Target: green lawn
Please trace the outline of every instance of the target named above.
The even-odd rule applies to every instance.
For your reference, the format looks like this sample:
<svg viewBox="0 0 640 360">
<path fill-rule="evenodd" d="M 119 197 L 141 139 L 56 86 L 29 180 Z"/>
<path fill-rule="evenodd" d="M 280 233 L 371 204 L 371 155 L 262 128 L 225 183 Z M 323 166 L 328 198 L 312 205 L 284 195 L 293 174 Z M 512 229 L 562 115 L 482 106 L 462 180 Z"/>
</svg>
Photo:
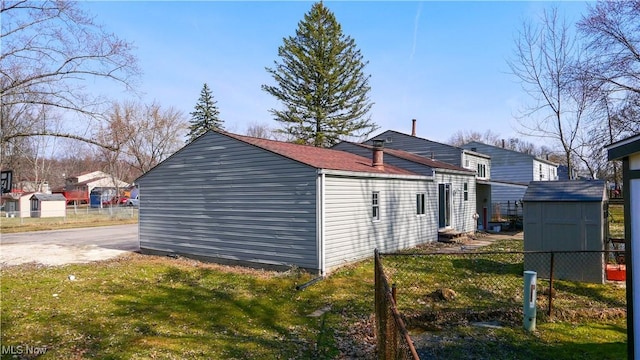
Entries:
<svg viewBox="0 0 640 360">
<path fill-rule="evenodd" d="M 611 236 L 617 238 L 624 238 L 624 212 L 623 205 L 609 205 L 609 228 Z"/>
<path fill-rule="evenodd" d="M 326 279 L 297 292 L 295 287 L 312 279 L 312 275 L 294 270 L 282 273 L 208 264 L 191 260 L 131 254 L 111 261 L 53 267 L 27 265 L 1 268 L 1 326 L 0 343 L 5 346 L 46 346 L 48 350 L 42 359 L 334 359 L 348 353 L 351 358 L 374 358 L 372 329 L 374 304 L 373 263 L 371 259 L 340 269 Z M 535 333 L 526 333 L 517 320 L 501 328 L 481 328 L 462 322 L 426 332 L 417 325 L 410 330 L 426 359 L 621 359 L 626 357 L 626 325 L 624 315 L 599 318 L 597 313 L 589 316 L 550 321 L 540 314 Z M 443 284 L 463 284 L 478 275 L 499 285 L 482 291 L 477 298 L 461 295 L 458 299 L 469 304 L 477 300 L 490 306 L 506 300 L 496 296 L 521 269 L 507 254 L 504 259 L 494 262 L 420 262 L 416 259 L 405 258 L 394 271 L 388 258 L 382 260 L 389 266 L 392 278 L 399 283 L 399 304 L 401 312 L 409 317 L 425 305 L 424 294 Z M 625 291 L 557 281 L 556 290 L 572 294 L 566 307 L 604 302 L 622 303 Z M 521 247 L 521 241 L 506 240 L 494 244 L 493 249 L 513 250 Z M 414 289 L 407 295 L 403 281 L 412 281 Z M 318 316 L 308 316 L 320 309 L 327 310 Z"/>
<path fill-rule="evenodd" d="M 1 342 L 3 346 L 15 345 L 47 346 L 48 352 L 42 359 L 153 359 L 332 359 L 352 350 L 354 358 L 372 358 L 373 264 L 367 261 L 341 269 L 328 278 L 298 292 L 294 287 L 312 279 L 311 275 L 294 270 L 282 273 L 221 266 L 188 260 L 132 254 L 126 257 L 106 262 L 55 267 L 28 265 L 0 269 L 2 279 Z M 570 322 L 539 322 L 536 333 L 527 334 L 518 326 L 490 329 L 460 325 L 449 331 L 436 332 L 440 339 L 428 354 L 441 359 L 493 358 L 498 359 L 621 359 L 626 355 L 626 329 L 624 319 L 602 321 Z M 313 312 L 330 306 L 329 311 L 317 317 L 308 316 Z M 414 329 L 411 333 L 418 339 L 423 338 L 425 333 Z M 69 280 L 68 275 L 75 275 L 75 281 Z"/>
<path fill-rule="evenodd" d="M 472 255 L 382 256 L 382 262 L 391 282 L 397 285 L 398 309 L 405 317 L 407 325 L 418 346 L 423 348 L 422 355 L 430 359 L 626 359 L 626 292 L 623 286 L 611 284 L 602 285 L 556 280 L 553 318 L 546 316 L 548 280 L 538 279 L 538 309 L 537 330 L 531 334 L 523 331 L 522 254 L 502 254 Z M 481 252 L 500 251 L 522 251 L 522 240 L 498 240 L 490 246 L 477 250 Z M 434 300 L 431 294 L 442 288 L 452 289 L 456 295 L 451 301 Z M 488 323 L 494 327 L 473 326 L 479 322 Z"/>
<path fill-rule="evenodd" d="M 62 217 L 39 218 L 23 217 L 6 217 L 5 212 L 0 212 L 0 232 L 5 234 L 10 233 L 51 230 L 118 225 L 130 224 L 138 222 L 138 209 L 131 207 L 106 207 L 101 209 L 84 207 L 75 208 L 69 207 L 66 211 L 66 216 Z"/>
<path fill-rule="evenodd" d="M 152 358 L 175 359 L 197 358 L 208 359 L 246 359 L 335 358 L 339 352 L 338 347 L 346 341 L 349 327 L 362 321 L 366 323 L 373 308 L 373 276 L 370 262 L 342 270 L 333 276 L 302 291 L 296 291 L 295 286 L 312 279 L 311 275 L 297 271 L 279 273 L 218 266 L 184 259 L 134 255 L 117 260 L 91 264 L 56 267 L 24 266 L 5 268 L 0 271 L 2 278 L 1 342 L 3 346 L 47 346 L 48 351 L 44 359 L 147 359 Z M 323 315 L 314 318 L 307 315 L 328 305 L 332 308 Z M 69 281 L 68 275 L 75 275 L 75 281 Z"/>
</svg>

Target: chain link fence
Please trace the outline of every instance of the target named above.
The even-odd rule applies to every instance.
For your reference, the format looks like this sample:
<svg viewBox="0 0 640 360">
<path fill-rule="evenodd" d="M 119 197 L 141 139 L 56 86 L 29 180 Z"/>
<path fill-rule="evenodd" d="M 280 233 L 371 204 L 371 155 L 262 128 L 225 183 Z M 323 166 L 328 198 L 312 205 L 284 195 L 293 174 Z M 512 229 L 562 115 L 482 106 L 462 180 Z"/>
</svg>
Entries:
<svg viewBox="0 0 640 360">
<path fill-rule="evenodd" d="M 605 321 L 612 319 L 626 318 L 626 298 L 624 252 L 619 250 L 536 252 L 498 250 L 481 252 L 457 251 L 423 253 L 413 252 L 408 253 L 380 254 L 375 269 L 384 275 L 392 285 L 397 300 L 396 307 L 408 329 L 415 331 L 439 331 L 458 326 L 464 326 L 474 323 L 486 323 L 512 327 L 523 327 L 523 271 L 528 270 L 537 271 L 537 318 L 539 322 L 560 322 Z M 376 314 L 381 310 L 376 304 Z"/>
<path fill-rule="evenodd" d="M 0 217 L 3 227 L 12 227 L 25 225 L 52 224 L 82 222 L 87 222 L 118 219 L 137 219 L 138 215 L 138 207 L 107 205 L 100 208 L 96 208 L 85 206 L 70 206 L 63 209 L 30 210 L 16 211 L 0 211 Z"/>
<path fill-rule="evenodd" d="M 390 287 L 381 262 L 377 249 L 375 255 L 375 301 L 377 353 L 379 359 L 419 359 L 411 339 L 404 323 L 397 309 L 395 299 L 395 287 Z"/>
</svg>

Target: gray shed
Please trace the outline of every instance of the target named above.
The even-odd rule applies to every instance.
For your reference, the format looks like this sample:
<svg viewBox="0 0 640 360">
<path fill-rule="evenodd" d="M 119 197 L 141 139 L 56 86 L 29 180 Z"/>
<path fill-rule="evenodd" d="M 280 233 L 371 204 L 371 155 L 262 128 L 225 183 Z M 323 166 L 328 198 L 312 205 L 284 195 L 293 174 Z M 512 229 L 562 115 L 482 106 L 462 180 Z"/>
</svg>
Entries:
<svg viewBox="0 0 640 360">
<path fill-rule="evenodd" d="M 523 199 L 524 203 L 523 215 L 524 227 L 524 251 L 556 251 L 554 266 L 554 278 L 559 279 L 603 283 L 605 279 L 605 261 L 604 253 L 575 253 L 575 251 L 605 251 L 607 228 L 608 200 L 604 181 L 586 181 L 535 181 L 530 183 Z M 538 254 L 525 254 L 525 270 L 535 270 L 541 278 L 549 278 L 549 265 L 547 261 L 541 261 L 542 256 Z"/>
</svg>

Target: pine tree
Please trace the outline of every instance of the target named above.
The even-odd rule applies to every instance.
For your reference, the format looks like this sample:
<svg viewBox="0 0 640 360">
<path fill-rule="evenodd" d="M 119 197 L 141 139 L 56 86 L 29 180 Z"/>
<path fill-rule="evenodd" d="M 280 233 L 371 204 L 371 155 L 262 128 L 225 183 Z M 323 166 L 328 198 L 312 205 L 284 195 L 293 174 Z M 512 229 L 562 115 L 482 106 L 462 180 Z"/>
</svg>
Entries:
<svg viewBox="0 0 640 360">
<path fill-rule="evenodd" d="M 223 130 L 223 121 L 219 117 L 219 111 L 217 107 L 217 103 L 213 98 L 211 91 L 206 83 L 205 83 L 203 87 L 198 101 L 193 112 L 189 113 L 192 117 L 189 128 L 190 130 L 187 142 L 190 142 L 204 133 L 209 130 Z"/>
<path fill-rule="evenodd" d="M 368 83 L 370 76 L 364 74 L 363 69 L 367 65 L 352 38 L 343 34 L 340 25 L 331 11 L 320 2 L 312 5 L 311 9 L 298 24 L 295 36 L 283 39 L 284 44 L 277 49 L 281 62 L 274 61 L 275 67 L 265 69 L 273 76 L 277 86 L 262 85 L 262 89 L 275 97 L 284 104 L 282 110 L 270 109 L 276 121 L 280 122 L 283 128 L 278 130 L 295 138 L 297 142 L 322 147 L 332 146 L 346 136 L 366 136 L 378 128 L 372 122 L 368 114 L 373 104 L 368 97 L 370 87 Z"/>
</svg>

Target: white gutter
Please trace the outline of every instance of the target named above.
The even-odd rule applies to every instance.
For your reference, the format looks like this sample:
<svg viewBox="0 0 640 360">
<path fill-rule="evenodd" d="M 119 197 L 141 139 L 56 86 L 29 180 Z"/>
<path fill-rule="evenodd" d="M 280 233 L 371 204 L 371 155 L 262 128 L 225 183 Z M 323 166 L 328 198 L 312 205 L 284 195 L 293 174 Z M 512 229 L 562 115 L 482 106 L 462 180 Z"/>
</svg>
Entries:
<svg viewBox="0 0 640 360">
<path fill-rule="evenodd" d="M 370 173 L 350 171 L 339 170 L 323 169 L 318 169 L 318 174 L 324 174 L 328 175 L 349 177 L 364 178 L 372 178 L 395 179 L 410 180 L 429 181 L 433 181 L 435 176 L 413 175 L 394 174 L 380 173 Z"/>
</svg>

